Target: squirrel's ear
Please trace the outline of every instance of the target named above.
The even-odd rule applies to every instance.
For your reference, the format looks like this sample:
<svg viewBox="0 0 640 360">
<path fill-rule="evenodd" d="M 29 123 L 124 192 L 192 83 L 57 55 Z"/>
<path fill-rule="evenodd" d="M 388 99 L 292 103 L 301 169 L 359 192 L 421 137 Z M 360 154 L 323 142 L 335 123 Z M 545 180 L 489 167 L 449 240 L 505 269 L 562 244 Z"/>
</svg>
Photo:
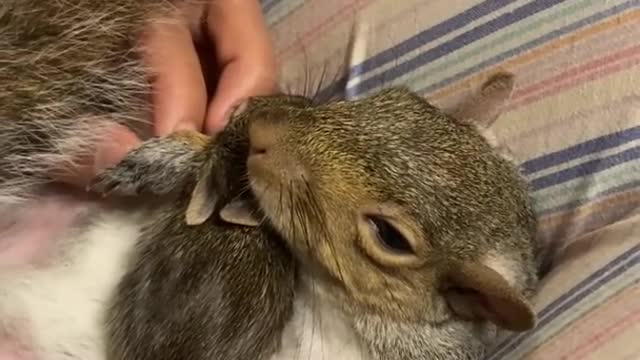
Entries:
<svg viewBox="0 0 640 360">
<path fill-rule="evenodd" d="M 457 105 L 448 113 L 460 121 L 465 123 L 474 124 L 483 128 L 489 128 L 501 114 L 505 103 L 509 100 L 515 84 L 515 75 L 508 72 L 499 72 L 488 78 L 476 92 Z"/>
<path fill-rule="evenodd" d="M 211 216 L 214 211 L 218 198 L 214 185 L 213 180 L 212 168 L 211 164 L 208 164 L 202 168 L 198 176 L 197 182 L 192 192 L 186 212 L 186 221 L 188 225 L 198 225 L 203 223 Z"/>
<path fill-rule="evenodd" d="M 464 262 L 451 267 L 445 278 L 444 295 L 452 311 L 462 318 L 469 320 L 484 320 L 489 321 L 505 329 L 513 331 L 524 331 L 532 329 L 536 323 L 536 316 L 529 302 L 523 295 L 510 285 L 504 277 L 490 267 L 480 263 L 468 263 Z"/>
<path fill-rule="evenodd" d="M 228 223 L 233 224 L 252 227 L 258 226 L 260 222 L 254 213 L 247 200 L 234 200 L 222 208 L 219 215 L 222 220 Z"/>
</svg>

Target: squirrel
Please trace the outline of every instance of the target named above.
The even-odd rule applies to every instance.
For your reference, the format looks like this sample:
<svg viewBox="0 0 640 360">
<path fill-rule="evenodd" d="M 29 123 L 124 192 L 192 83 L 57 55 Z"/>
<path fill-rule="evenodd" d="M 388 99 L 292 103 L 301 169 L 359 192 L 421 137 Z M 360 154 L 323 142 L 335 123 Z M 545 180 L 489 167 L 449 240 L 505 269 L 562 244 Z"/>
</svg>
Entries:
<svg viewBox="0 0 640 360">
<path fill-rule="evenodd" d="M 478 131 L 495 121 L 514 84 L 513 74 L 501 72 L 489 78 L 477 93 L 448 114 L 405 88 L 392 88 L 361 100 L 315 104 L 302 96 L 279 95 L 254 98 L 237 108 L 231 124 L 216 138 L 184 132 L 151 141 L 131 153 L 121 164 L 101 174 L 91 189 L 106 195 L 167 195 L 192 181 L 183 226 L 199 227 L 217 214 L 222 221 L 240 226 L 273 228 L 297 261 L 296 306 L 291 324 L 303 313 L 312 312 L 310 303 L 325 309 L 318 317 L 330 323 L 333 319 L 350 335 L 334 347 L 367 359 L 480 359 L 498 328 L 521 332 L 533 328 L 536 318 L 528 299 L 537 284 L 535 221 L 525 183 L 516 166 L 498 154 Z M 285 359 L 299 353 L 299 343 L 306 341 L 293 324 L 284 331 L 292 340 L 273 359 Z M 163 154 L 188 154 L 190 161 L 175 161 Z M 319 337 L 331 343 L 331 329 Z M 229 198 L 228 193 L 244 193 L 239 198 Z M 237 189 L 225 192 L 234 180 Z M 186 170 L 184 163 L 201 165 Z M 167 182 L 166 172 L 176 174 Z M 317 351 L 309 350 L 309 356 L 317 356 Z"/>
</svg>

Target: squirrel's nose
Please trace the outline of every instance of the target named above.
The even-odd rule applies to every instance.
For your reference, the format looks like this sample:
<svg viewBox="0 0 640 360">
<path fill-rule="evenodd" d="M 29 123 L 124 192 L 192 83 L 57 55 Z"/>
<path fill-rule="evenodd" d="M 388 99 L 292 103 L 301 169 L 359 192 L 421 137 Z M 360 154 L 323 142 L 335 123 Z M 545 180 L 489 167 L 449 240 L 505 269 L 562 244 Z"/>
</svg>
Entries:
<svg viewBox="0 0 640 360">
<path fill-rule="evenodd" d="M 249 137 L 250 155 L 262 155 L 267 154 L 272 151 L 278 140 L 279 136 L 279 125 L 265 121 L 254 121 L 249 127 L 248 131 Z"/>
</svg>

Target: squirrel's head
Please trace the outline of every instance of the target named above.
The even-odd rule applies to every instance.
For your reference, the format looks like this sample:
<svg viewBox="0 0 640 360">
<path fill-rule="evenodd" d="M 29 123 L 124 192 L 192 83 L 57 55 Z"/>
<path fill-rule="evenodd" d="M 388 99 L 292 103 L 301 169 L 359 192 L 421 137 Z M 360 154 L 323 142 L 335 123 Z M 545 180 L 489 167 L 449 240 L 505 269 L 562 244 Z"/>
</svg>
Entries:
<svg viewBox="0 0 640 360">
<path fill-rule="evenodd" d="M 534 327 L 535 316 L 525 296 L 535 278 L 533 267 L 533 220 L 526 187 L 516 167 L 498 155 L 480 134 L 476 125 L 488 125 L 498 116 L 500 107 L 512 92 L 513 76 L 500 73 L 488 80 L 479 91 L 450 112 L 438 109 L 421 97 L 404 88 L 392 88 L 360 100 L 315 104 L 305 98 L 282 95 L 251 99 L 235 118 L 246 123 L 249 150 L 246 162 L 249 186 L 265 219 L 281 234 L 307 274 L 318 284 L 317 289 L 353 316 L 355 326 L 374 353 L 392 355 L 392 342 L 407 342 L 404 351 L 435 355 L 454 352 L 464 343 L 474 342 L 471 334 L 487 324 L 520 331 Z M 251 213 L 236 203 L 222 210 L 221 217 L 231 222 L 246 224 L 257 223 Z M 206 199 L 208 195 L 205 191 L 194 192 L 194 199 Z"/>
</svg>

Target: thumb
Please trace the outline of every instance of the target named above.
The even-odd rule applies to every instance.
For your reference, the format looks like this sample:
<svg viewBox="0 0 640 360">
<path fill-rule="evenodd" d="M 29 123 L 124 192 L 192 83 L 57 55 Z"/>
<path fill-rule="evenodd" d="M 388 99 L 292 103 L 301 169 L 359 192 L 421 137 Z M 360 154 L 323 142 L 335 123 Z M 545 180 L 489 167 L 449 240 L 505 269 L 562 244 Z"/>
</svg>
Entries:
<svg viewBox="0 0 640 360">
<path fill-rule="evenodd" d="M 103 135 L 88 149 L 79 154 L 72 155 L 72 167 L 62 165 L 53 169 L 50 175 L 56 180 L 72 185 L 82 187 L 88 185 L 93 179 L 97 175 L 104 170 L 119 163 L 126 155 L 130 151 L 141 143 L 141 140 L 130 130 L 124 126 L 117 124 L 113 124 L 113 126 L 105 131 Z"/>
</svg>

